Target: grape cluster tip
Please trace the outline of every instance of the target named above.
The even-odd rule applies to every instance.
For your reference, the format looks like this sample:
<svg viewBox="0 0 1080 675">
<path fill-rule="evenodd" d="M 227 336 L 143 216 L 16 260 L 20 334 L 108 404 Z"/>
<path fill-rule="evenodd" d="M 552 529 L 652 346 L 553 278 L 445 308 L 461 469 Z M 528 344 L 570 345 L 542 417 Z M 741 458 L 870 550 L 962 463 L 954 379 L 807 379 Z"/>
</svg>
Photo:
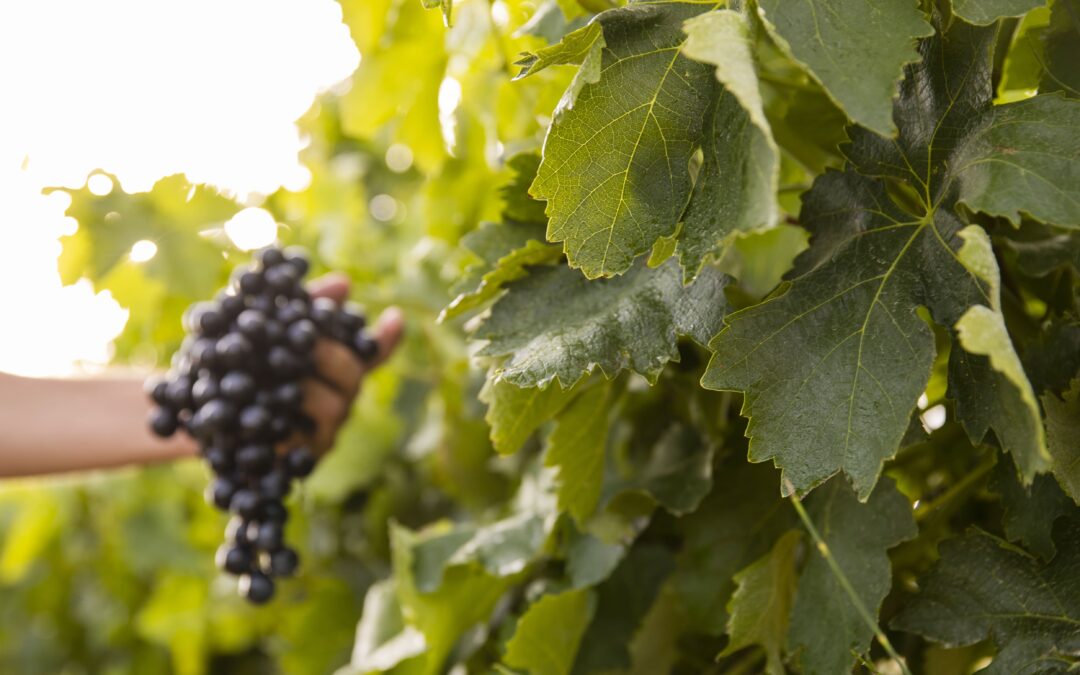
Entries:
<svg viewBox="0 0 1080 675">
<path fill-rule="evenodd" d="M 215 559 L 220 569 L 240 577 L 239 591 L 253 603 L 265 603 L 275 594 L 274 578 L 293 576 L 299 566 L 299 554 L 284 541 L 284 526 L 289 514 L 283 502 L 296 479 L 304 478 L 313 471 L 317 458 L 301 440 L 310 435 L 316 424 L 303 410 L 303 380 L 315 373 L 314 350 L 317 339 L 330 339 L 349 346 L 360 360 L 369 364 L 378 354 L 378 343 L 367 333 L 364 313 L 349 303 L 343 307 L 328 298 L 310 296 L 302 282 L 309 269 L 308 259 L 301 250 L 270 247 L 257 252 L 254 264 L 236 269 L 229 286 L 212 301 L 193 304 L 184 314 L 186 337 L 167 375 L 147 380 L 147 392 L 155 404 L 148 421 L 154 434 L 166 438 L 181 430 L 195 439 L 214 476 L 206 491 L 207 502 L 233 514 Z"/>
</svg>

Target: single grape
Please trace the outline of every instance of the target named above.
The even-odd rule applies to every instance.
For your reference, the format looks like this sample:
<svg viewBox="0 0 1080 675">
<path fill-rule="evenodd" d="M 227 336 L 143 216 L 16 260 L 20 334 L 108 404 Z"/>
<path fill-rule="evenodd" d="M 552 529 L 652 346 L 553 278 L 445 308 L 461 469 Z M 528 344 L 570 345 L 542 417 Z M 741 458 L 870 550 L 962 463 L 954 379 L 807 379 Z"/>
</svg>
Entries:
<svg viewBox="0 0 1080 675">
<path fill-rule="evenodd" d="M 354 303 L 347 303 L 343 309 L 338 313 L 338 321 L 343 325 L 349 333 L 355 333 L 366 326 L 366 319 L 362 308 Z"/>
<path fill-rule="evenodd" d="M 278 386 L 273 390 L 274 402 L 277 407 L 288 410 L 293 410 L 299 408 L 302 402 L 303 396 L 303 391 L 300 383 L 296 381 L 284 383 Z"/>
<path fill-rule="evenodd" d="M 245 301 L 243 296 L 225 292 L 227 293 L 220 293 L 217 297 L 219 311 L 230 321 L 236 318 L 245 308 Z"/>
<path fill-rule="evenodd" d="M 147 380 L 144 385 L 144 389 L 149 397 L 159 406 L 166 406 L 170 405 L 169 399 L 167 393 L 169 383 L 164 377 L 154 376 Z"/>
<path fill-rule="evenodd" d="M 236 422 L 237 410 L 233 404 L 223 399 L 218 398 L 209 401 L 198 409 L 192 418 L 191 423 L 199 429 L 202 436 L 224 432 Z"/>
<path fill-rule="evenodd" d="M 215 473 L 222 474 L 231 472 L 234 468 L 234 463 L 232 454 L 222 446 L 213 445 L 208 447 L 204 451 L 204 457 L 211 468 Z"/>
<path fill-rule="evenodd" d="M 256 309 L 247 309 L 240 314 L 236 320 L 237 330 L 251 341 L 256 342 L 260 342 L 264 340 L 266 336 L 266 325 L 267 319 L 264 313 Z"/>
<path fill-rule="evenodd" d="M 237 485 L 227 478 L 217 477 L 208 486 L 205 494 L 206 500 L 209 504 L 217 507 L 223 510 L 229 509 L 232 500 L 237 491 Z"/>
<path fill-rule="evenodd" d="M 272 442 L 278 442 L 286 439 L 292 434 L 292 428 L 289 418 L 283 415 L 276 415 L 271 418 L 267 433 L 268 439 Z"/>
<path fill-rule="evenodd" d="M 305 276 L 309 270 L 310 264 L 303 250 L 297 247 L 288 247 L 283 253 L 284 260 L 295 269 L 299 278 Z"/>
<path fill-rule="evenodd" d="M 277 320 L 286 326 L 302 319 L 308 318 L 309 314 L 309 309 L 306 303 L 298 299 L 292 299 L 277 309 L 276 316 Z"/>
<path fill-rule="evenodd" d="M 290 349 L 297 353 L 307 353 L 314 347 L 318 334 L 315 324 L 309 319 L 300 319 L 288 326 L 286 333 L 287 343 Z"/>
<path fill-rule="evenodd" d="M 180 410 L 191 409 L 193 404 L 192 397 L 192 391 L 193 381 L 188 375 L 179 375 L 172 380 L 168 385 L 166 391 L 166 396 L 170 406 L 175 410 Z"/>
<path fill-rule="evenodd" d="M 241 594 L 250 601 L 255 604 L 262 604 L 270 600 L 273 596 L 275 591 L 274 582 L 269 577 L 262 573 L 253 571 L 240 577 L 239 589 Z"/>
<path fill-rule="evenodd" d="M 255 561 L 255 559 L 250 549 L 230 544 L 224 544 L 216 550 L 215 561 L 219 569 L 235 575 L 240 575 L 251 571 Z"/>
<path fill-rule="evenodd" d="M 271 246 L 263 249 L 256 253 L 256 260 L 263 269 L 271 268 L 279 264 L 285 260 L 284 255 L 280 249 Z"/>
<path fill-rule="evenodd" d="M 256 383 L 254 378 L 245 371 L 230 371 L 222 377 L 219 386 L 221 396 L 239 405 L 247 404 L 256 396 Z"/>
<path fill-rule="evenodd" d="M 285 465 L 287 470 L 290 475 L 296 478 L 302 478 L 308 476 L 313 470 L 316 463 L 316 459 L 313 453 L 307 447 L 298 447 L 289 451 L 285 456 Z"/>
<path fill-rule="evenodd" d="M 244 335 L 234 332 L 227 335 L 218 341 L 216 349 L 219 364 L 223 367 L 229 369 L 240 369 L 248 365 L 253 356 L 254 352 L 252 344 Z"/>
<path fill-rule="evenodd" d="M 273 295 L 263 294 L 247 296 L 247 307 L 261 312 L 268 316 L 275 312 L 277 307 Z"/>
<path fill-rule="evenodd" d="M 286 332 L 284 324 L 276 319 L 268 319 L 265 324 L 264 335 L 265 333 L 265 342 L 270 345 L 281 345 L 285 343 L 286 339 Z"/>
<path fill-rule="evenodd" d="M 215 337 L 221 335 L 228 327 L 228 319 L 219 309 L 211 306 L 198 313 L 195 320 L 197 325 L 197 332 L 201 335 L 207 337 Z"/>
<path fill-rule="evenodd" d="M 271 418 L 271 414 L 264 406 L 257 405 L 250 405 L 242 409 L 239 416 L 239 422 L 241 433 L 248 438 L 256 438 L 265 436 Z"/>
<path fill-rule="evenodd" d="M 229 507 L 232 512 L 246 518 L 254 518 L 258 513 L 261 503 L 261 497 L 254 491 L 246 488 L 242 488 L 235 493 L 231 501 Z"/>
<path fill-rule="evenodd" d="M 271 501 L 267 501 L 263 509 L 264 516 L 271 520 L 267 515 L 267 509 L 273 509 L 272 505 L 277 504 L 284 512 L 284 507 L 280 505 L 280 502 L 272 500 L 280 500 L 287 496 L 291 488 L 291 477 L 281 468 L 273 470 L 260 478 L 259 485 L 259 489 L 261 494 Z"/>
<path fill-rule="evenodd" d="M 352 344 L 355 352 L 360 359 L 365 362 L 371 362 L 377 357 L 379 350 L 379 346 L 377 342 L 361 331 L 356 334 Z"/>
<path fill-rule="evenodd" d="M 253 270 L 245 270 L 237 276 L 236 284 L 240 291 L 245 294 L 251 295 L 261 293 L 266 287 L 266 282 L 261 273 Z"/>
<path fill-rule="evenodd" d="M 256 544 L 261 550 L 268 551 L 276 550 L 282 546 L 284 539 L 283 526 L 280 522 L 268 521 L 260 524 L 256 540 Z"/>
<path fill-rule="evenodd" d="M 290 379 L 300 374 L 303 370 L 303 362 L 287 348 L 282 346 L 274 346 L 268 351 L 266 361 L 271 372 L 281 379 Z"/>
<path fill-rule="evenodd" d="M 270 553 L 269 558 L 269 572 L 275 576 L 284 577 L 289 577 L 294 575 L 298 569 L 300 560 L 296 551 L 286 546 L 282 547 Z"/>
<path fill-rule="evenodd" d="M 229 521 L 226 528 L 225 534 L 226 540 L 234 542 L 237 546 L 246 547 L 254 544 L 253 530 L 252 521 L 238 516 L 233 516 Z"/>
<path fill-rule="evenodd" d="M 217 363 L 216 346 L 216 339 L 203 337 L 198 339 L 193 342 L 188 350 L 188 357 L 192 365 L 198 369 L 214 369 Z"/>
<path fill-rule="evenodd" d="M 179 423 L 176 412 L 168 408 L 159 406 L 154 408 L 149 415 L 149 423 L 153 433 L 162 438 L 167 438 L 173 435 L 177 430 Z"/>
<path fill-rule="evenodd" d="M 236 462 L 238 467 L 246 473 L 256 475 L 262 475 L 269 471 L 273 464 L 274 456 L 273 450 L 269 445 L 253 444 L 240 447 L 236 454 Z"/>
<path fill-rule="evenodd" d="M 268 269 L 264 273 L 264 277 L 267 285 L 270 290 L 275 293 L 284 295 L 288 295 L 292 289 L 299 281 L 300 277 L 297 273 L 295 268 L 289 265 L 277 265 Z"/>
<path fill-rule="evenodd" d="M 268 494 L 266 500 L 261 507 L 259 519 L 263 522 L 285 523 L 288 518 L 288 511 L 279 499 L 272 498 Z"/>
<path fill-rule="evenodd" d="M 199 377 L 195 382 L 192 388 L 192 398 L 195 406 L 199 407 L 204 405 L 211 400 L 217 398 L 220 394 L 220 388 L 218 380 L 211 375 L 207 374 Z"/>
</svg>

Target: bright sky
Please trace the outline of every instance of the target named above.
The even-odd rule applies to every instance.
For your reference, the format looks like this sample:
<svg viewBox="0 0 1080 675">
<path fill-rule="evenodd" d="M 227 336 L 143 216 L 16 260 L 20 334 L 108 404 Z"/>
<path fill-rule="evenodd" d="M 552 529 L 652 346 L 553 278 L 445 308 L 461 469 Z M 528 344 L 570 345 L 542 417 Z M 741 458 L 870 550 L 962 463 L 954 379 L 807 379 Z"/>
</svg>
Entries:
<svg viewBox="0 0 1080 675">
<path fill-rule="evenodd" d="M 90 171 L 100 168 L 116 175 L 127 192 L 145 190 L 163 176 L 183 171 L 194 182 L 210 182 L 253 201 L 283 185 L 301 187 L 309 177 L 296 158 L 303 142 L 294 123 L 320 92 L 343 84 L 361 60 L 333 0 L 57 0 L 0 4 L 0 111 L 0 349 L 0 370 L 29 375 L 63 375 L 99 365 L 108 360 L 110 340 L 122 330 L 127 314 L 105 293 L 95 295 L 88 283 L 62 288 L 56 269 L 59 237 L 77 226 L 65 215 L 66 195 L 41 196 L 43 186 L 83 186 Z M 267 212 L 249 209 L 226 231 L 238 243 L 265 237 Z M 132 249 L 136 261 L 151 258 L 156 250 L 148 241 Z"/>
</svg>

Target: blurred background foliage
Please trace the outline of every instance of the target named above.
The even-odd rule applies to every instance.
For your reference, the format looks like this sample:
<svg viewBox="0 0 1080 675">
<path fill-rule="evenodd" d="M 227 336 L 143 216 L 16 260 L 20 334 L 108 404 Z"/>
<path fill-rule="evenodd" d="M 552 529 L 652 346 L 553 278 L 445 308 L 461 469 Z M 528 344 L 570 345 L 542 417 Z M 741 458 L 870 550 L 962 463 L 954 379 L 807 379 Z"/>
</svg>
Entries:
<svg viewBox="0 0 1080 675">
<path fill-rule="evenodd" d="M 465 2 L 455 9 L 452 29 L 417 0 L 344 0 L 344 18 L 364 59 L 347 86 L 321 97 L 297 123 L 310 140 L 300 159 L 312 175 L 308 187 L 242 203 L 178 174 L 162 179 L 147 193 L 74 189 L 68 214 L 79 221 L 78 231 L 64 239 L 59 266 L 65 284 L 87 277 L 131 312 L 116 346 L 116 364 L 165 368 L 183 336 L 179 317 L 186 306 L 224 286 L 231 269 L 249 258 L 224 235 L 223 223 L 247 205 L 266 208 L 280 224 L 279 240 L 310 249 L 317 273 L 340 270 L 353 278 L 353 297 L 374 315 L 391 303 L 406 309 L 407 338 L 395 360 L 369 378 L 335 450 L 293 499 L 288 535 L 304 553 L 304 574 L 283 587 L 280 599 L 265 609 L 246 606 L 212 564 L 226 519 L 201 501 L 207 473 L 195 459 L 157 467 L 12 483 L 0 490 L 0 672 L 28 675 L 66 673 L 328 673 L 348 662 L 366 592 L 373 581 L 390 573 L 390 521 L 415 527 L 458 509 L 480 511 L 505 498 L 513 487 L 513 470 L 485 471 L 494 458 L 477 394 L 484 373 L 470 367 L 461 326 L 436 323 L 468 256 L 456 248 L 460 235 L 503 208 L 496 187 L 508 177 L 504 158 L 517 151 L 539 147 L 545 119 L 573 74 L 556 69 L 526 83 L 510 83 L 511 58 L 546 41 L 521 28 L 534 12 L 534 3 L 515 0 L 499 4 L 507 15 L 495 22 L 488 2 Z M 157 256 L 145 263 L 130 260 L 133 243 L 148 239 L 158 244 Z"/>
</svg>

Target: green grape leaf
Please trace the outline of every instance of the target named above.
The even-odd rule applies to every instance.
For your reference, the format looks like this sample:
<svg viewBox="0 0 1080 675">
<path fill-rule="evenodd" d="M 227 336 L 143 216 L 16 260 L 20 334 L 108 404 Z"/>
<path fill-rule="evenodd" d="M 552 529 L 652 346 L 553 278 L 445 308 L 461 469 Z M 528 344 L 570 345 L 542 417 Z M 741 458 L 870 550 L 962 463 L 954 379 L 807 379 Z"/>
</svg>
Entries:
<svg viewBox="0 0 1080 675">
<path fill-rule="evenodd" d="M 1022 214 L 1061 227 L 1080 228 L 1080 176 L 1076 175 L 1077 158 L 1080 154 L 1080 101 L 1057 95 L 1041 95 L 1033 98 L 995 107 L 986 115 L 981 129 L 967 138 L 952 163 L 961 203 L 974 210 L 1005 217 L 1016 225 L 1020 224 Z"/>
<path fill-rule="evenodd" d="M 916 311 L 924 306 L 936 323 L 954 327 L 972 306 L 996 307 L 996 262 L 986 250 L 961 254 L 964 243 L 976 240 L 989 245 L 977 228 L 965 229 L 954 211 L 952 157 L 965 139 L 964 133 L 991 108 L 990 51 L 996 32 L 955 21 L 949 31 L 921 43 L 924 62 L 909 67 L 895 111 L 900 137 L 890 141 L 857 126 L 848 130 L 853 141 L 844 149 L 852 164 L 842 173 L 826 172 L 805 196 L 800 220 L 812 233 L 811 247 L 798 258 L 791 279 L 763 303 L 727 316 L 725 330 L 709 345 L 715 353 L 702 381 L 706 388 L 743 391 L 751 461 L 772 460 L 784 470 L 785 492 L 806 492 L 838 471 L 846 472 L 862 500 L 871 492 L 884 461 L 893 456 L 907 428 L 914 405 L 928 383 L 936 352 L 933 333 Z M 996 370 L 986 370 L 983 382 L 996 382 L 1000 393 L 961 388 L 961 407 L 984 412 L 989 403 L 1018 402 L 1012 418 L 1027 423 L 1018 429 L 1003 423 L 995 426 L 1028 479 L 1043 463 L 1042 443 L 1031 400 L 1024 401 L 1025 379 L 1006 338 L 999 330 L 996 343 L 972 347 L 996 355 Z M 978 311 L 965 322 L 986 324 Z"/>
<path fill-rule="evenodd" d="M 631 667 L 629 646 L 634 634 L 653 605 L 665 581 L 675 564 L 668 549 L 656 545 L 640 545 L 633 548 L 611 576 L 596 589 L 597 601 L 596 612 L 583 637 L 572 672 L 576 675 L 585 675 L 599 671 Z"/>
<path fill-rule="evenodd" d="M 1073 500 L 1080 504 L 1080 378 L 1073 380 L 1070 387 L 1061 398 L 1051 392 L 1044 393 L 1042 401 L 1046 414 L 1046 429 L 1050 454 L 1053 458 L 1052 469 L 1060 484 Z"/>
<path fill-rule="evenodd" d="M 503 201 L 503 215 L 507 220 L 520 223 L 546 224 L 545 203 L 535 199 L 529 193 L 529 187 L 534 180 L 541 160 L 540 156 L 534 152 L 523 152 L 512 156 L 505 165 L 511 172 L 511 179 L 498 190 Z"/>
<path fill-rule="evenodd" d="M 712 460 L 714 448 L 691 427 L 677 423 L 670 426 L 660 437 L 646 460 L 623 475 L 605 484 L 602 501 L 608 503 L 617 495 L 630 491 L 636 491 L 648 494 L 668 511 L 676 515 L 683 515 L 695 511 L 712 487 Z"/>
<path fill-rule="evenodd" d="M 957 413 L 973 442 L 980 442 L 991 427 L 1001 446 L 1011 454 L 1026 484 L 1030 483 L 1035 474 L 1047 469 L 1049 460 L 1039 406 L 1033 390 L 1010 338 L 1000 306 L 1000 275 L 989 238 L 981 228 L 970 225 L 958 234 L 965 241 L 957 254 L 962 263 L 986 283 L 993 309 L 984 305 L 975 305 L 966 310 L 954 327 L 962 350 L 954 350 L 950 358 L 950 387 L 957 400 Z"/>
<path fill-rule="evenodd" d="M 1080 639 L 1080 593 L 1076 571 L 1080 561 L 1080 520 L 1060 518 L 1053 527 L 1053 539 L 1058 552 L 1048 564 L 986 533 L 976 531 L 962 537 L 945 541 L 939 547 L 940 560 L 919 583 L 920 591 L 890 623 L 893 628 L 919 634 L 931 640 L 951 645 L 968 645 L 991 637 L 998 650 L 989 666 L 980 672 L 989 675 L 1013 675 L 1017 673 L 1064 673 L 1075 669 L 1077 644 Z"/>
<path fill-rule="evenodd" d="M 867 3 L 856 0 L 809 0 L 805 2 L 786 2 L 782 0 L 761 0 L 760 9 L 766 27 L 781 47 L 819 82 L 855 122 L 886 136 L 896 132 L 892 117 L 892 103 L 905 65 L 917 61 L 920 56 L 915 49 L 916 38 L 932 35 L 933 29 L 926 22 L 916 2 Z"/>
<path fill-rule="evenodd" d="M 734 578 L 736 589 L 728 606 L 730 617 L 728 625 L 730 640 L 720 656 L 725 656 L 756 644 L 761 645 L 766 653 L 766 674 L 771 675 L 786 675 L 780 654 L 784 645 L 796 589 L 796 548 L 800 541 L 800 532 L 790 531 L 779 539 L 770 552 L 736 574 Z"/>
<path fill-rule="evenodd" d="M 604 46 L 604 40 L 600 23 L 593 22 L 562 37 L 561 41 L 533 52 L 525 52 L 515 64 L 521 68 L 515 79 L 520 79 L 536 73 L 551 66 L 560 65 L 581 65 L 597 44 Z"/>
<path fill-rule="evenodd" d="M 1062 92 L 1071 97 L 1080 97 L 1080 68 L 1076 67 L 1080 60 L 1080 4 L 1080 0 L 1055 0 L 1051 6 L 1049 26 L 1045 38 L 1045 62 L 1046 66 L 1039 88 L 1040 92 Z"/>
<path fill-rule="evenodd" d="M 574 396 L 573 390 L 564 390 L 554 383 L 544 387 L 521 388 L 504 380 L 488 379 L 478 398 L 489 405 L 485 418 L 490 428 L 490 438 L 497 452 L 501 454 L 512 454 L 518 451 L 537 429 L 570 403 Z"/>
<path fill-rule="evenodd" d="M 403 662 L 423 654 L 425 647 L 424 635 L 411 626 L 405 625 L 397 600 L 395 582 L 391 578 L 374 584 L 369 588 L 364 600 L 361 619 L 357 627 L 355 643 L 350 664 L 346 672 L 358 675 L 387 671 Z"/>
<path fill-rule="evenodd" d="M 522 387 L 543 386 L 557 378 L 563 386 L 570 387 L 597 366 L 610 378 L 627 367 L 654 381 L 667 362 L 678 359 L 677 336 L 688 336 L 704 345 L 720 328 L 726 308 L 723 289 L 729 280 L 714 269 L 706 269 L 691 286 L 682 286 L 678 264 L 672 260 L 655 269 L 639 264 L 619 278 L 591 282 L 564 266 L 537 269 L 524 279 L 514 281 L 473 336 L 489 342 L 479 352 L 480 356 L 508 357 L 496 370 L 499 377 Z"/>
<path fill-rule="evenodd" d="M 507 643 L 504 661 L 508 666 L 526 671 L 532 675 L 569 675 L 582 638 L 595 610 L 596 602 L 595 594 L 589 590 L 573 590 L 560 593 L 545 595 L 528 607 L 518 622 L 515 632 Z"/>
<path fill-rule="evenodd" d="M 866 503 L 860 503 L 856 494 L 840 476 L 806 499 L 806 509 L 832 555 L 866 608 L 875 615 L 891 586 L 892 574 L 887 550 L 918 534 L 910 504 L 889 479 L 883 480 Z M 823 556 L 816 548 L 799 578 L 788 637 L 788 651 L 795 653 L 807 675 L 829 675 L 850 671 L 855 661 L 855 654 L 866 654 L 874 631 L 866 624 Z"/>
<path fill-rule="evenodd" d="M 1004 101 L 1013 100 L 1018 97 L 1025 98 L 1033 92 L 1039 89 L 1040 80 L 1044 74 L 1045 54 L 1045 36 L 1047 32 L 1050 18 L 1050 8 L 1041 7 L 1028 12 L 1021 20 L 1012 36 L 1002 69 L 1001 79 L 998 89 L 998 96 Z"/>
<path fill-rule="evenodd" d="M 1004 511 L 1003 522 L 1004 531 L 1009 540 L 1021 542 L 1025 548 L 1035 553 L 1045 560 L 1051 559 L 1056 551 L 1052 538 L 1052 525 L 1058 517 L 1074 514 L 1077 508 L 1062 491 L 1053 477 L 1046 475 L 1037 476 L 1029 488 L 1022 485 L 1012 467 L 1005 463 L 999 463 L 995 468 L 990 487 L 1001 496 Z"/>
<path fill-rule="evenodd" d="M 87 188 L 66 191 L 73 197 L 66 214 L 79 221 L 79 229 L 74 234 L 62 238 L 63 249 L 59 262 L 62 281 L 69 285 L 85 275 L 100 288 L 109 289 L 110 274 L 128 261 L 133 244 L 143 239 L 157 243 L 157 255 L 141 265 L 149 279 L 163 282 L 170 293 L 189 299 L 201 299 L 211 296 L 223 283 L 224 268 L 220 246 L 211 239 L 201 235 L 203 231 L 219 228 L 242 207 L 209 187 L 191 185 L 182 174 L 160 179 L 149 192 L 129 194 L 116 187 L 104 196 L 93 195 Z"/>
<path fill-rule="evenodd" d="M 1022 237 L 1001 237 L 1002 247 L 1009 250 L 1015 255 L 1016 267 L 1026 275 L 1034 277 L 1043 277 L 1064 266 L 1070 266 L 1080 273 L 1080 231 L 1063 231 L 1031 222 L 1025 222 L 1023 228 L 1014 232 Z"/>
<path fill-rule="evenodd" d="M 779 475 L 771 467 L 741 462 L 734 466 L 724 465 L 717 470 L 714 489 L 695 512 L 680 519 L 680 527 L 685 541 L 672 582 L 674 591 L 690 625 L 700 632 L 720 636 L 726 631 L 728 618 L 726 607 L 735 588 L 733 577 L 740 570 L 767 553 L 779 536 L 797 522 L 788 501 L 779 498 Z"/>
<path fill-rule="evenodd" d="M 575 530 L 571 536 L 566 550 L 566 570 L 573 588 L 582 588 L 595 585 L 608 578 L 627 552 L 627 546 L 621 543 L 608 543 L 588 533 L 579 532 Z"/>
<path fill-rule="evenodd" d="M 597 16 L 590 25 L 601 27 L 604 45 L 598 59 L 587 59 L 573 86 L 556 111 L 544 144 L 543 159 L 531 191 L 536 197 L 547 200 L 548 240 L 563 243 L 570 265 L 581 269 L 588 278 L 626 273 L 635 258 L 649 251 L 657 239 L 673 233 L 689 198 L 692 186 L 689 163 L 701 143 L 702 119 L 717 86 L 706 65 L 687 59 L 680 50 L 686 37 L 682 30 L 683 21 L 706 10 L 711 6 L 692 2 L 640 3 L 607 11 Z"/>
<path fill-rule="evenodd" d="M 557 488 L 559 508 L 570 513 L 577 523 L 582 524 L 595 510 L 600 498 L 606 455 L 605 451 L 609 428 L 608 413 L 610 405 L 610 387 L 605 384 L 587 389 L 561 414 L 549 438 L 544 461 L 546 466 L 558 467 Z M 552 389 L 558 389 L 557 385 L 551 385 Z"/>
<path fill-rule="evenodd" d="M 983 25 L 992 23 L 1003 17 L 1018 17 L 1031 10 L 1046 4 L 1046 0 L 954 0 L 952 4 L 954 13 L 968 22 Z"/>
<path fill-rule="evenodd" d="M 437 590 L 426 594 L 417 587 L 414 571 L 415 548 L 424 541 L 425 535 L 415 533 L 394 523 L 390 530 L 390 537 L 397 597 L 405 623 L 423 634 L 425 642 L 424 665 L 420 672 L 426 675 L 433 675 L 442 671 L 445 660 L 462 634 L 475 625 L 487 619 L 501 596 L 515 581 L 514 577 L 494 577 L 475 564 L 448 567 Z"/>
<path fill-rule="evenodd" d="M 747 20 L 739 12 L 719 10 L 692 18 L 684 24 L 688 37 L 682 52 L 689 57 L 715 66 L 717 79 L 725 86 L 706 112 L 703 147 L 703 161 L 684 219 L 678 246 L 686 280 L 693 279 L 709 256 L 720 257 L 724 242 L 732 233 L 770 226 L 776 221 L 779 211 L 776 196 L 779 179 L 779 152 L 764 112 L 752 49 L 753 45 Z"/>
</svg>

